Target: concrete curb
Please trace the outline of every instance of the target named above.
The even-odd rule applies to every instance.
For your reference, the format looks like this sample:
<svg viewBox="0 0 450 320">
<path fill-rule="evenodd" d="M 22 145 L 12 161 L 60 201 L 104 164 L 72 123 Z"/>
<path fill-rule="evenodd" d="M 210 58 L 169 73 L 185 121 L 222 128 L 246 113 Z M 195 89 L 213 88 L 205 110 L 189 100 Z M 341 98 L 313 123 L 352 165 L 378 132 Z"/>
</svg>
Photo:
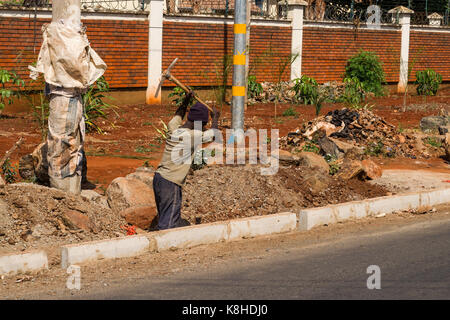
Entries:
<svg viewBox="0 0 450 320">
<path fill-rule="evenodd" d="M 316 226 L 335 223 L 352 218 L 357 219 L 377 215 L 382 213 L 387 214 L 397 211 L 401 211 L 442 204 L 450 202 L 450 188 L 431 191 L 425 191 L 417 193 L 413 193 L 382 197 L 357 201 L 317 208 L 301 210 L 298 215 L 299 221 L 298 229 L 304 231 L 309 230 Z"/>
<path fill-rule="evenodd" d="M 66 268 L 73 264 L 77 264 L 104 259 L 110 259 L 135 256 L 147 252 L 162 251 L 175 248 L 178 249 L 191 247 L 201 245 L 252 237 L 262 235 L 291 231 L 297 229 L 297 215 L 294 213 L 281 213 L 272 215 L 238 219 L 201 225 L 197 225 L 149 233 L 144 235 L 96 241 L 79 244 L 68 245 L 61 248 L 61 267 Z"/>
<path fill-rule="evenodd" d="M 8 275 L 20 273 L 25 273 L 31 271 L 38 271 L 44 269 L 48 269 L 48 261 L 47 254 L 43 251 L 35 251 L 19 254 L 11 254 L 0 256 L 0 275 Z"/>
<path fill-rule="evenodd" d="M 121 258 L 135 256 L 149 250 L 150 246 L 150 241 L 145 235 L 139 235 L 137 236 L 132 236 L 113 239 L 95 241 L 78 244 L 68 245 L 61 247 L 61 267 L 65 269 L 74 264 L 105 259 Z"/>
</svg>

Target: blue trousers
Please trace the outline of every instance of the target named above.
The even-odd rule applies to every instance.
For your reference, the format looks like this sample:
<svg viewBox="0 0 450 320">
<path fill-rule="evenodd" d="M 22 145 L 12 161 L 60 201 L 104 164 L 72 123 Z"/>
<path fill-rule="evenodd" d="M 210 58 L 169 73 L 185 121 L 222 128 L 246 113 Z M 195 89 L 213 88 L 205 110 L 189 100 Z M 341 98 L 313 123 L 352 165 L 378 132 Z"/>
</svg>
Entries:
<svg viewBox="0 0 450 320">
<path fill-rule="evenodd" d="M 158 229 L 161 230 L 178 227 L 181 221 L 182 187 L 162 177 L 159 173 L 155 173 L 153 181 L 153 187 L 155 198 L 158 214 Z"/>
</svg>

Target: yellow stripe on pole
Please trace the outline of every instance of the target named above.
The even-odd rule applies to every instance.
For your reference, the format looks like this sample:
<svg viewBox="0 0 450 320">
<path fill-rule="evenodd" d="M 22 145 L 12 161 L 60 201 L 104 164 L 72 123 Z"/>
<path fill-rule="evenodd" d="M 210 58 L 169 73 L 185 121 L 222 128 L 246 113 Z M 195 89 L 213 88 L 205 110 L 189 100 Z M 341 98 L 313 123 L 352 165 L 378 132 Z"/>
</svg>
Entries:
<svg viewBox="0 0 450 320">
<path fill-rule="evenodd" d="M 239 55 L 234 55 L 233 64 L 236 65 L 245 65 L 246 61 L 246 58 L 244 54 L 237 54 Z"/>
<path fill-rule="evenodd" d="M 245 96 L 245 86 L 233 86 L 232 89 L 232 95 L 235 96 Z"/>
<path fill-rule="evenodd" d="M 246 24 L 234 24 L 234 33 L 237 34 L 246 34 Z"/>
</svg>

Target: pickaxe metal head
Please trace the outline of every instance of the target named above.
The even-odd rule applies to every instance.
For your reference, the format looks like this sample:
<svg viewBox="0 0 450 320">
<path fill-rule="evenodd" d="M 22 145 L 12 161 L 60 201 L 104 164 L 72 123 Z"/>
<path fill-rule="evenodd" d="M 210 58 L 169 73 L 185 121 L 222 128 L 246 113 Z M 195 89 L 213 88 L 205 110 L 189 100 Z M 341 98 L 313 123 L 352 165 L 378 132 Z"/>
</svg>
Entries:
<svg viewBox="0 0 450 320">
<path fill-rule="evenodd" d="M 165 79 L 169 79 L 171 76 L 170 71 L 176 63 L 178 59 L 179 58 L 175 58 L 166 70 L 161 74 L 161 78 L 159 84 L 155 93 L 155 97 L 156 99 L 158 95 L 163 83 Z"/>
</svg>

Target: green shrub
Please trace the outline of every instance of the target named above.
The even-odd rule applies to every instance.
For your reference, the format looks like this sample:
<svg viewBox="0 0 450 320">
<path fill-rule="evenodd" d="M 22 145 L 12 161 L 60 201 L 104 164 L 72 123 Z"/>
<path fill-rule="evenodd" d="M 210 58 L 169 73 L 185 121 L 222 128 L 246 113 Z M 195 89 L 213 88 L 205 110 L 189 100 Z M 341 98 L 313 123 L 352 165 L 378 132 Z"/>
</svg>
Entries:
<svg viewBox="0 0 450 320">
<path fill-rule="evenodd" d="M 431 69 L 416 72 L 416 84 L 418 84 L 417 91 L 418 94 L 427 96 L 436 95 L 439 88 L 439 86 L 442 82 L 442 76 Z"/>
<path fill-rule="evenodd" d="M 283 112 L 282 115 L 286 117 L 291 116 L 298 116 L 298 112 L 296 112 L 294 108 L 292 106 L 290 107 Z"/>
<path fill-rule="evenodd" d="M 361 84 L 364 91 L 373 93 L 377 96 L 383 95 L 382 83 L 385 82 L 385 78 L 383 69 L 382 64 L 376 54 L 372 52 L 366 51 L 360 51 L 359 53 L 351 57 L 347 62 L 344 78 L 357 78 Z"/>
<path fill-rule="evenodd" d="M 248 90 L 247 94 L 248 98 L 254 98 L 262 94 L 263 92 L 262 84 L 256 81 L 256 76 L 250 75 L 248 77 Z"/>
<path fill-rule="evenodd" d="M 1 83 L 0 92 L 0 114 L 7 104 L 13 104 L 13 97 L 20 97 L 20 93 L 24 86 L 24 80 L 17 76 L 16 72 L 12 72 L 5 70 L 0 70 L 0 85 Z M 5 88 L 7 84 L 10 84 L 9 88 Z"/>
<path fill-rule="evenodd" d="M 318 84 L 315 79 L 309 77 L 304 75 L 299 79 L 295 79 L 295 84 L 293 88 L 295 95 L 296 100 L 307 105 L 314 105 L 317 100 L 319 93 L 319 88 Z"/>
<path fill-rule="evenodd" d="M 345 78 L 343 82 L 344 82 L 344 91 L 338 101 L 345 103 L 348 107 L 358 109 L 361 103 L 365 98 L 365 93 L 362 84 L 356 76 L 351 78 Z"/>
<path fill-rule="evenodd" d="M 91 86 L 87 92 L 83 96 L 83 101 L 85 112 L 85 118 L 86 130 L 89 131 L 93 129 L 102 134 L 102 130 L 96 122 L 100 118 L 107 119 L 106 111 L 109 109 L 113 110 L 118 107 L 110 104 L 109 104 L 104 101 L 105 98 L 112 99 L 112 97 L 104 93 L 109 92 L 109 84 L 103 76 L 97 80 L 95 85 Z"/>
<path fill-rule="evenodd" d="M 174 99 L 172 99 L 172 102 L 178 107 L 182 105 L 186 95 L 186 92 L 181 88 L 177 86 L 176 86 L 168 96 L 169 98 L 174 97 Z M 191 99 L 189 102 L 188 106 L 190 106 L 193 104 L 194 100 L 194 99 L 192 96 Z"/>
</svg>

